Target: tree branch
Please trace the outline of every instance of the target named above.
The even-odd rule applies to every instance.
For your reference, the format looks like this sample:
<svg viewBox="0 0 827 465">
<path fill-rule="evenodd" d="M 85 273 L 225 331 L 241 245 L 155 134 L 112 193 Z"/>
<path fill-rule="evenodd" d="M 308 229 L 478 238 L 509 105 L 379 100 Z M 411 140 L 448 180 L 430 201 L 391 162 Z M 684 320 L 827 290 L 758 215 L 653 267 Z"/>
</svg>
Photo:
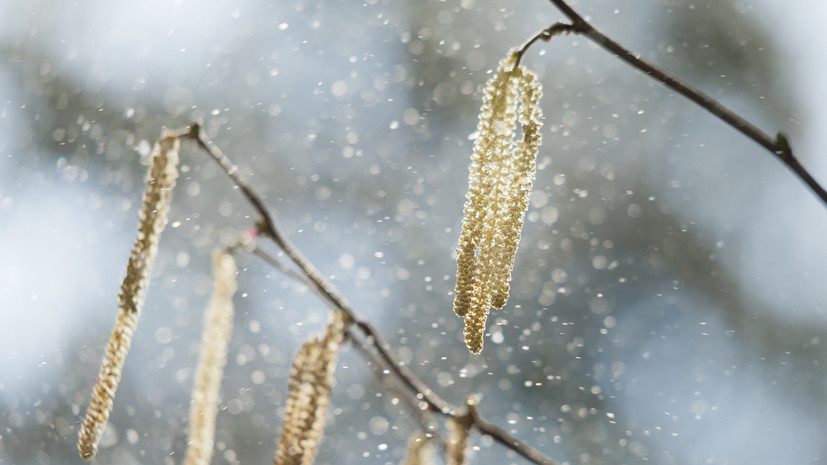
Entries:
<svg viewBox="0 0 827 465">
<path fill-rule="evenodd" d="M 182 132 L 180 136 L 192 140 L 215 160 L 225 173 L 240 190 L 260 217 L 258 225 L 260 234 L 272 240 L 279 249 L 299 268 L 309 284 L 329 305 L 345 314 L 351 321 L 348 330 L 350 338 L 369 360 L 374 360 L 369 351 L 373 350 L 387 369 L 387 375 L 392 376 L 399 385 L 409 390 L 425 409 L 444 416 L 454 418 L 462 418 L 465 414 L 459 409 L 441 398 L 402 364 L 372 324 L 356 313 L 322 276 L 317 270 L 287 239 L 280 230 L 274 216 L 270 214 L 260 197 L 240 176 L 237 168 L 221 150 L 207 138 L 198 124 L 194 122 L 187 133 Z M 535 464 L 544 465 L 557 465 L 557 463 L 530 446 L 512 436 L 505 430 L 487 422 L 472 410 L 472 426 L 508 448 L 516 452 Z M 270 258 L 267 262 L 281 269 L 283 268 L 277 260 Z M 354 326 L 363 333 L 363 338 L 359 338 L 351 331 Z M 261 257 L 267 254 L 255 253 Z"/>
<path fill-rule="evenodd" d="M 518 67 L 523 56 L 532 45 L 539 40 L 542 40 L 548 42 L 555 36 L 571 32 L 574 28 L 571 24 L 560 22 L 556 22 L 551 26 L 541 31 L 531 38 L 519 48 L 516 53 L 516 57 L 513 69 Z"/>
<path fill-rule="evenodd" d="M 556 23 L 538 34 L 523 46 L 519 56 L 538 39 L 548 41 L 555 35 L 565 32 L 578 33 L 584 35 L 594 42 L 630 65 L 696 103 L 766 149 L 782 162 L 821 199 L 822 203 L 827 207 L 827 192 L 800 163 L 795 156 L 785 135 L 780 130 L 774 138 L 747 120 L 726 107 L 708 95 L 675 76 L 646 61 L 607 36 L 594 27 L 563 0 L 550 0 L 571 22 L 572 24 Z"/>
</svg>

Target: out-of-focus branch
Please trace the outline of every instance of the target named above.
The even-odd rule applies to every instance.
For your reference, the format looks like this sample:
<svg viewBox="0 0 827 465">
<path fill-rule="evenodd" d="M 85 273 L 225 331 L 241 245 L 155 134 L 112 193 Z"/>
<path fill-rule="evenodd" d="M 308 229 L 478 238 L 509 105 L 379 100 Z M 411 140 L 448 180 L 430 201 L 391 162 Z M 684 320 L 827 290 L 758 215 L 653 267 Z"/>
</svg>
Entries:
<svg viewBox="0 0 827 465">
<path fill-rule="evenodd" d="M 305 276 L 297 272 L 291 267 L 281 261 L 277 258 L 267 253 L 258 247 L 254 246 L 249 250 L 267 264 L 275 268 L 295 281 L 303 285 L 309 285 L 309 284 Z"/>
<path fill-rule="evenodd" d="M 536 464 L 545 465 L 557 465 L 557 463 L 530 446 L 515 438 L 506 431 L 485 421 L 471 408 L 470 413 L 456 407 L 441 398 L 403 364 L 371 323 L 356 313 L 322 276 L 317 270 L 289 241 L 280 230 L 274 216 L 270 214 L 261 198 L 240 176 L 237 168 L 223 152 L 207 138 L 198 124 L 193 123 L 187 133 L 181 133 L 181 137 L 192 140 L 215 160 L 230 179 L 240 190 L 259 216 L 259 234 L 271 240 L 298 268 L 309 285 L 332 307 L 344 313 L 350 320 L 348 335 L 355 345 L 369 360 L 381 362 L 385 369 L 381 373 L 394 379 L 397 385 L 404 389 L 417 400 L 415 407 L 448 417 L 469 420 L 477 430 Z M 283 270 L 279 261 L 271 257 L 265 261 Z M 354 327 L 360 329 L 361 337 L 353 332 Z M 261 252 L 256 252 L 262 258 L 269 256 Z"/>
<path fill-rule="evenodd" d="M 399 386 L 397 378 L 387 376 L 388 372 L 386 367 L 387 363 L 373 350 L 371 344 L 355 325 L 350 324 L 346 329 L 346 334 L 351 343 L 367 358 L 376 376 L 386 388 L 398 391 L 400 387 L 405 390 L 404 394 L 410 393 L 406 385 Z M 260 247 L 253 247 L 251 252 L 267 264 L 274 267 L 304 287 L 309 285 L 307 278 L 286 265 Z M 419 408 L 421 400 L 414 395 L 401 395 L 400 397 L 413 412 L 422 429 L 437 437 L 440 435 L 430 427 L 424 415 L 431 410 Z"/>
<path fill-rule="evenodd" d="M 520 51 L 520 57 L 537 40 L 549 41 L 553 36 L 563 33 L 575 33 L 584 35 L 598 45 L 632 66 L 696 103 L 766 149 L 782 162 L 819 197 L 823 204 L 827 207 L 827 192 L 800 163 L 794 154 L 785 133 L 779 131 L 774 137 L 759 128 L 741 116 L 729 109 L 713 98 L 674 75 L 655 66 L 624 47 L 598 30 L 572 8 L 568 4 L 565 0 L 550 0 L 572 23 L 556 23 L 539 33 L 526 43 Z"/>
<path fill-rule="evenodd" d="M 352 323 L 359 327 L 368 339 L 372 339 L 372 344 L 392 372 L 410 389 L 423 394 L 422 401 L 426 402 L 428 409 L 441 412 L 449 412 L 454 409 L 430 390 L 401 364 L 389 347 L 379 336 L 377 331 L 373 325 L 356 314 L 349 305 L 326 281 L 316 269 L 286 238 L 281 232 L 274 218 L 265 207 L 263 201 L 241 177 L 237 169 L 223 152 L 206 137 L 198 124 L 193 123 L 187 137 L 193 140 L 213 158 L 241 191 L 260 216 L 259 227 L 259 234 L 272 240 L 276 245 L 301 271 L 310 286 L 333 307 L 343 312 L 350 318 Z"/>
<path fill-rule="evenodd" d="M 572 31 L 574 27 L 570 24 L 561 22 L 557 22 L 547 28 L 542 30 L 517 49 L 515 62 L 513 68 L 515 69 L 518 67 L 523 56 L 531 46 L 539 40 L 542 40 L 548 42 L 555 36 L 568 33 Z"/>
</svg>

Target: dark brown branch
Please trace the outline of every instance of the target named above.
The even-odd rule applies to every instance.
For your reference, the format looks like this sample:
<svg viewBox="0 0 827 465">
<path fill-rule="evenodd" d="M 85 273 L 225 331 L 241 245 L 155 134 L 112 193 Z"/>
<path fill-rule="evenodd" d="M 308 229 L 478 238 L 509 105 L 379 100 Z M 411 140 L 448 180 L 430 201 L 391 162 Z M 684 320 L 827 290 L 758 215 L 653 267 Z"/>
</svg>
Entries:
<svg viewBox="0 0 827 465">
<path fill-rule="evenodd" d="M 804 182 L 822 201 L 827 207 L 827 192 L 800 163 L 794 155 L 785 135 L 779 131 L 774 138 L 708 95 L 675 76 L 646 61 L 622 46 L 595 28 L 563 0 L 549 0 L 571 20 L 571 25 L 560 26 L 563 23 L 556 23 L 540 33 L 528 42 L 521 51 L 520 57 L 525 50 L 538 39 L 550 40 L 553 31 L 558 35 L 562 32 L 581 33 L 600 46 L 634 67 L 696 103 L 766 149 L 780 160 Z"/>
<path fill-rule="evenodd" d="M 555 36 L 571 32 L 572 28 L 571 24 L 560 22 L 558 22 L 547 28 L 541 31 L 526 42 L 517 50 L 514 68 L 518 67 L 523 56 L 527 51 L 536 41 L 541 40 L 548 42 Z"/>
<path fill-rule="evenodd" d="M 334 308 L 344 313 L 351 320 L 352 326 L 358 327 L 363 334 L 366 342 L 372 347 L 378 357 L 398 383 L 414 393 L 415 398 L 424 403 L 427 409 L 435 413 L 454 418 L 459 417 L 458 409 L 442 399 L 402 364 L 372 324 L 356 313 L 346 302 L 327 282 L 311 263 L 295 248 L 281 232 L 273 216 L 269 212 L 261 199 L 242 178 L 238 173 L 237 168 L 223 152 L 208 139 L 198 124 L 193 123 L 189 131 L 181 136 L 194 140 L 200 148 L 207 152 L 218 164 L 235 185 L 240 189 L 247 200 L 260 216 L 259 233 L 272 240 L 281 251 L 301 270 L 309 285 L 326 301 Z M 510 448 L 530 461 L 542 465 L 558 465 L 554 461 L 546 457 L 538 451 L 512 436 L 504 430 L 486 422 L 479 417 L 474 416 L 474 426 L 504 446 Z M 360 339 L 350 337 L 355 341 Z"/>
<path fill-rule="evenodd" d="M 413 413 L 422 430 L 428 433 L 444 449 L 446 443 L 438 428 L 429 421 L 426 416 L 430 413 L 431 408 L 423 410 L 419 405 L 422 401 L 416 393 L 412 393 L 411 388 L 395 377 L 389 375 L 387 368 L 387 362 L 380 357 L 368 338 L 358 332 L 361 331 L 351 324 L 347 327 L 346 334 L 348 339 L 362 354 L 367 359 L 376 377 L 386 388 L 397 392 L 402 400 Z M 274 267 L 298 283 L 304 285 L 310 285 L 306 277 L 297 273 L 279 260 L 260 248 L 255 246 L 251 252 L 269 265 Z"/>
<path fill-rule="evenodd" d="M 260 234 L 272 240 L 302 272 L 311 287 L 331 305 L 344 313 L 365 333 L 366 337 L 373 339 L 376 350 L 396 376 L 400 378 L 409 389 L 425 394 L 422 399 L 427 403 L 429 409 L 439 411 L 452 411 L 451 406 L 428 389 L 403 366 L 379 336 L 373 325 L 356 314 L 344 300 L 324 279 L 316 269 L 283 235 L 261 199 L 246 183 L 240 176 L 237 169 L 223 152 L 205 136 L 197 124 L 193 123 L 187 137 L 192 139 L 216 161 L 225 173 L 243 193 L 260 217 Z"/>
<path fill-rule="evenodd" d="M 505 430 L 484 420 L 480 417 L 475 408 L 469 407 L 466 413 L 460 415 L 460 410 L 453 406 L 445 403 L 442 410 L 428 409 L 456 418 L 462 422 L 467 422 L 470 426 L 475 428 L 482 434 L 490 436 L 499 442 L 508 445 L 514 450 L 533 462 L 548 465 L 557 465 L 536 450 L 523 443 Z M 353 343 L 372 363 L 375 367 L 375 373 L 382 383 L 386 382 L 387 376 L 381 371 L 382 367 L 387 366 L 387 361 L 379 358 L 370 348 L 372 347 L 368 340 L 361 339 L 353 331 L 353 326 L 349 326 L 348 331 L 349 338 Z M 282 263 L 259 248 L 254 248 L 253 253 L 267 263 L 277 268 L 292 278 L 304 284 L 308 284 L 305 279 L 290 269 L 286 269 Z M 406 396 L 402 396 L 408 407 L 415 411 L 415 415 L 424 430 L 435 436 L 440 442 L 445 442 L 438 433 L 429 428 L 426 421 L 421 417 L 422 410 L 416 404 L 423 401 L 429 402 L 416 394 L 413 399 Z M 421 390 L 413 389 L 411 385 L 402 381 L 403 386 L 415 392 L 422 392 Z M 393 380 L 399 382 L 398 377 Z M 375 333 L 375 328 L 370 331 Z M 452 413 L 443 413 L 448 411 Z"/>
<path fill-rule="evenodd" d="M 376 352 L 372 350 L 369 341 L 362 337 L 361 339 L 352 325 L 348 327 L 347 334 L 349 338 L 361 353 L 367 358 L 376 378 L 379 379 L 385 388 L 395 391 L 401 395 L 399 396 L 413 414 L 419 424 L 421 429 L 429 434 L 444 448 L 445 442 L 439 430 L 438 426 L 433 424 L 429 419 L 431 416 L 429 411 L 421 409 L 419 405 L 420 401 L 415 394 L 411 395 L 403 395 L 411 392 L 400 385 L 399 379 L 388 375 L 386 365 Z"/>
<path fill-rule="evenodd" d="M 482 434 L 490 436 L 503 444 L 509 445 L 517 452 L 526 458 L 536 463 L 541 463 L 549 465 L 557 465 L 541 454 L 535 449 L 528 446 L 503 429 L 486 421 L 480 417 L 475 408 L 469 406 L 469 414 L 471 417 L 471 425 L 475 428 Z"/>
<path fill-rule="evenodd" d="M 380 357 L 374 347 L 375 342 L 374 338 L 368 337 L 355 321 L 351 320 L 352 324 L 348 325 L 346 332 L 350 341 L 370 362 L 375 371 L 377 377 L 387 388 L 389 379 L 397 383 L 401 382 L 398 378 L 388 377 L 389 371 L 381 372 L 388 369 L 386 360 Z M 312 285 L 306 276 L 298 273 L 259 247 L 252 248 L 252 253 L 269 265 L 276 268 L 295 281 L 306 286 Z M 401 396 L 411 409 L 416 411 L 416 415 L 425 426 L 421 418 L 421 414 L 435 409 L 429 408 L 424 410 L 418 405 L 423 401 L 415 394 L 411 396 Z M 417 392 L 408 384 L 403 382 L 401 386 L 406 392 Z M 328 299 L 327 303 L 335 310 L 341 310 L 340 308 L 331 304 Z M 445 408 L 454 408 L 449 405 Z"/>
<path fill-rule="evenodd" d="M 261 216 L 261 224 L 265 228 L 262 232 L 267 233 L 266 229 L 275 225 L 274 221 L 260 197 L 243 181 L 238 173 L 238 169 L 222 152 L 215 144 L 205 136 L 199 124 L 194 122 L 190 125 L 190 129 L 188 133 L 181 135 L 196 142 L 200 148 L 210 155 L 213 159 L 240 190 L 248 201 Z"/>
</svg>

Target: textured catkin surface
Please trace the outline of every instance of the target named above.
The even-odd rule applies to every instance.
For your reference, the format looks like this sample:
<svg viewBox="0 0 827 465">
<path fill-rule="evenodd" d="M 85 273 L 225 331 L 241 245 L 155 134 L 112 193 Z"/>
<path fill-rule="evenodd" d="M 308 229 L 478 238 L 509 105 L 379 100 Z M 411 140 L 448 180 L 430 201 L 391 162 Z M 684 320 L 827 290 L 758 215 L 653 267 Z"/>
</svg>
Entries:
<svg viewBox="0 0 827 465">
<path fill-rule="evenodd" d="M 490 307 L 502 308 L 508 300 L 510 279 L 536 169 L 536 157 L 541 141 L 540 131 L 542 114 L 539 105 L 542 92 L 535 75 L 521 66 L 514 67 L 516 56 L 513 50 L 499 65 L 497 72 L 487 83 L 479 116 L 478 133 L 471 162 L 462 230 L 457 251 L 458 258 L 457 279 L 455 290 L 454 312 L 465 319 L 465 340 L 469 350 L 475 354 L 481 352 L 486 322 Z M 522 137 L 516 141 L 518 124 Z"/>
<path fill-rule="evenodd" d="M 183 465 L 208 465 L 212 457 L 215 433 L 215 424 L 218 407 L 220 385 L 227 358 L 227 347 L 231 335 L 234 311 L 232 298 L 237 288 L 236 275 L 238 271 L 233 256 L 224 251 L 215 251 L 212 258 L 213 289 L 204 318 L 204 328 L 202 333 L 201 350 L 195 380 L 189 417 L 189 429 L 187 453 Z"/>
<path fill-rule="evenodd" d="M 116 390 L 120 382 L 123 367 L 144 301 L 150 274 L 161 234 L 166 224 L 172 194 L 178 175 L 178 163 L 179 137 L 171 132 L 164 132 L 152 152 L 150 169 L 146 178 L 142 204 L 139 211 L 139 220 L 137 237 L 130 255 L 125 276 L 119 294 L 119 306 L 117 318 L 107 346 L 96 383 L 93 389 L 91 401 L 79 433 L 78 446 L 80 456 L 85 460 L 91 460 L 95 456 L 100 439 L 112 410 Z"/>
<path fill-rule="evenodd" d="M 333 385 L 335 384 L 335 372 L 338 348 L 344 336 L 345 324 L 341 314 L 336 311 L 323 336 L 315 336 L 305 343 L 296 355 L 291 367 L 288 394 L 282 426 L 281 438 L 277 448 L 274 464 L 279 465 L 309 465 L 313 464 L 324 429 Z"/>
</svg>

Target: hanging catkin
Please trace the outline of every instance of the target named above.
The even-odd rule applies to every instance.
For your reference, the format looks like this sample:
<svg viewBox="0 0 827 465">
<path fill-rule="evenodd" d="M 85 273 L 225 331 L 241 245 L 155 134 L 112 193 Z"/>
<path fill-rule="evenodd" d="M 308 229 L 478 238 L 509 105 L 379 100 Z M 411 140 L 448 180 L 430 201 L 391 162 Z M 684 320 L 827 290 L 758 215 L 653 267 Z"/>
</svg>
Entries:
<svg viewBox="0 0 827 465">
<path fill-rule="evenodd" d="M 476 354 L 482 350 L 486 321 L 490 307 L 502 308 L 508 299 L 509 284 L 536 168 L 536 158 L 541 139 L 540 131 L 542 114 L 539 105 L 542 90 L 535 75 L 521 66 L 515 66 L 516 52 L 512 51 L 499 65 L 496 74 L 488 81 L 483 94 L 483 104 L 479 113 L 478 133 L 471 162 L 462 229 L 457 252 L 458 258 L 457 281 L 455 291 L 454 310 L 457 315 L 465 318 L 465 341 L 470 351 Z M 522 138 L 515 141 L 518 121 Z"/>
<path fill-rule="evenodd" d="M 344 337 L 345 325 L 343 317 L 340 312 L 335 312 L 323 337 L 314 336 L 304 344 L 297 354 L 291 367 L 289 385 L 281 436 L 274 461 L 275 465 L 312 465 L 317 452 L 319 443 L 323 435 L 332 388 L 335 383 L 335 372 L 338 347 Z"/>
<path fill-rule="evenodd" d="M 232 331 L 233 316 L 234 312 L 232 298 L 237 288 L 236 276 L 237 269 L 233 256 L 222 250 L 213 252 L 212 265 L 213 289 L 204 318 L 204 327 L 202 333 L 201 348 L 190 408 L 188 446 L 183 465 L 209 465 L 213 452 L 216 418 L 220 385 L 227 356 L 227 347 Z"/>
<path fill-rule="evenodd" d="M 159 238 L 166 224 L 172 193 L 178 175 L 177 171 L 179 142 L 178 135 L 166 130 L 152 151 L 151 165 L 146 178 L 142 204 L 139 213 L 139 220 L 137 237 L 129 258 L 126 274 L 119 293 L 119 308 L 117 318 L 106 349 L 96 384 L 93 389 L 91 401 L 79 433 L 78 446 L 80 456 L 85 460 L 91 460 L 95 456 L 100 439 L 110 415 L 116 391 L 121 378 L 123 366 L 144 301 L 152 265 L 157 251 Z"/>
</svg>

